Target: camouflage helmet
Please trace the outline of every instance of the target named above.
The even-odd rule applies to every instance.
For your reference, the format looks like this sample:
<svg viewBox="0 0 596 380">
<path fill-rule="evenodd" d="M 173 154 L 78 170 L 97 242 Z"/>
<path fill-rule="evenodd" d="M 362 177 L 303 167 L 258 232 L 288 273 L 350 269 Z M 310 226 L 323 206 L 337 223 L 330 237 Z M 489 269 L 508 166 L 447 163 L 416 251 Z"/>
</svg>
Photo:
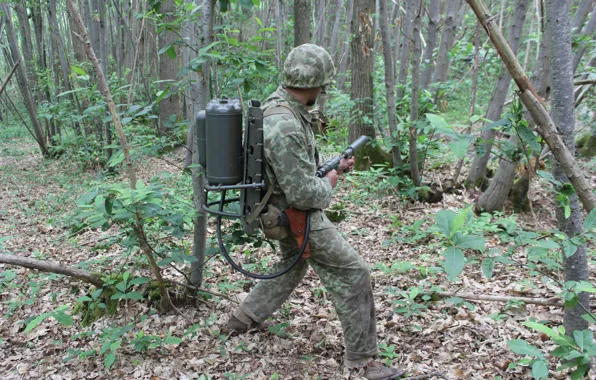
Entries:
<svg viewBox="0 0 596 380">
<path fill-rule="evenodd" d="M 319 46 L 307 43 L 294 48 L 289 54 L 284 63 L 283 72 L 283 86 L 293 88 L 315 88 L 329 85 L 334 74 L 334 66 L 332 58 L 326 50 Z"/>
</svg>

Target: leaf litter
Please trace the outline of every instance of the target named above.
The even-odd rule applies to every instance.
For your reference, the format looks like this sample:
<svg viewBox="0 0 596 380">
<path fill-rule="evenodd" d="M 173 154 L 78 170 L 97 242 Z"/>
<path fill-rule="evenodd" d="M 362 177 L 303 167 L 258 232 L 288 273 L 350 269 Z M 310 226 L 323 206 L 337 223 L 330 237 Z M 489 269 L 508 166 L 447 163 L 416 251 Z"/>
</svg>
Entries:
<svg viewBox="0 0 596 380">
<path fill-rule="evenodd" d="M 33 317 L 53 310 L 60 305 L 74 305 L 87 286 L 73 279 L 0 264 L 2 271 L 14 271 L 13 286 L 4 286 L 0 295 L 0 373 L 2 378 L 99 379 L 120 378 L 143 379 L 200 379 L 204 378 L 289 379 L 348 379 L 350 374 L 343 368 L 342 330 L 330 300 L 314 272 L 310 270 L 292 296 L 272 318 L 276 325 L 270 331 L 233 334 L 226 330 L 227 317 L 237 303 L 218 297 L 201 298 L 195 305 L 184 305 L 183 311 L 195 324 L 176 314 L 158 314 L 142 302 L 130 302 L 115 315 L 102 317 L 88 328 L 80 326 L 80 316 L 74 315 L 74 326 L 65 326 L 50 317 L 26 335 L 23 331 L 27 321 Z M 562 324 L 563 312 L 559 307 L 531 305 L 507 308 L 501 303 L 470 301 L 468 307 L 445 301 L 423 303 L 426 307 L 411 315 L 393 312 L 403 293 L 412 288 L 430 289 L 435 288 L 465 293 L 541 297 L 552 297 L 554 289 L 541 283 L 526 270 L 511 271 L 496 265 L 492 279 L 484 278 L 479 265 L 467 265 L 455 282 L 449 282 L 443 272 L 421 275 L 439 266 L 441 248 L 431 236 L 418 241 L 393 238 L 414 232 L 403 228 L 423 219 L 422 229 L 426 229 L 439 209 L 462 209 L 474 201 L 475 193 L 446 194 L 442 203 L 437 205 L 401 203 L 397 196 L 370 197 L 365 205 L 352 202 L 350 184 L 344 181 L 335 197 L 335 202 L 343 201 L 349 217 L 338 224 L 338 229 L 371 266 L 375 297 L 379 344 L 383 345 L 379 359 L 408 370 L 410 377 L 439 371 L 447 379 L 530 378 L 528 367 L 509 368 L 518 358 L 507 347 L 507 340 L 523 338 L 546 352 L 554 348 L 519 323 L 530 318 L 558 325 Z M 60 219 L 68 213 L 78 195 L 84 191 L 82 184 L 93 180 L 95 173 L 86 173 L 71 179 L 63 173 L 78 169 L 64 161 L 42 161 L 29 144 L 14 147 L 24 153 L 19 159 L 0 154 L 0 237 L 8 237 L 2 250 L 18 255 L 59 262 L 73 267 L 83 262 L 89 270 L 113 271 L 129 267 L 132 257 L 123 255 L 123 249 L 116 245 L 107 250 L 93 250 L 105 237 L 118 232 L 116 228 L 105 231 L 86 230 L 75 236 L 61 227 Z M 124 335 L 129 341 L 142 330 L 144 336 L 177 337 L 176 344 L 166 344 L 139 353 L 125 343 L 116 351 L 117 362 L 107 371 L 101 356 L 65 360 L 72 348 L 85 351 L 102 349 L 101 332 L 133 322 L 133 329 Z M 238 299 L 255 285 L 218 258 L 208 263 L 203 286 Z M 535 225 L 531 215 L 519 214 L 519 221 L 538 229 L 554 228 L 552 196 L 542 187 L 533 189 L 534 208 L 540 225 Z M 146 181 L 159 172 L 179 173 L 178 169 L 158 159 L 148 159 L 139 170 L 139 177 Z M 410 262 L 401 270 L 381 270 L 379 264 L 389 267 L 396 262 Z M 185 281 L 177 272 L 163 269 L 166 277 L 181 282 Z M 489 246 L 503 248 L 499 240 L 488 236 Z M 568 375 L 553 372 L 551 367 L 551 378 L 562 379 Z M 272 254 L 271 248 L 256 254 L 262 257 Z M 183 152 L 178 151 L 170 160 L 179 160 Z M 518 251 L 519 258 L 523 259 L 527 253 Z M 209 231 L 215 227 L 210 220 Z"/>
</svg>

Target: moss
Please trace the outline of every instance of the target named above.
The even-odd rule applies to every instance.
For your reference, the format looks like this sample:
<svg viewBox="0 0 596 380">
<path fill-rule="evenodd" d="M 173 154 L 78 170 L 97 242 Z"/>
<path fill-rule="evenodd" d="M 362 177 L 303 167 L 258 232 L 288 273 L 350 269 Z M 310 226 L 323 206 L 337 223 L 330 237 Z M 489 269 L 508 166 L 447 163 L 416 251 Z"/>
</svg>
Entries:
<svg viewBox="0 0 596 380">
<path fill-rule="evenodd" d="M 367 145 L 359 149 L 356 153 L 356 158 L 355 169 L 363 171 L 369 170 L 373 165 L 382 164 L 388 164 L 392 167 L 392 157 L 391 153 L 386 152 L 379 146 L 375 146 Z"/>
<path fill-rule="evenodd" d="M 346 219 L 347 216 L 344 205 L 341 203 L 337 203 L 328 209 L 324 211 L 326 215 L 329 220 L 335 223 L 338 223 Z"/>
<path fill-rule="evenodd" d="M 581 155 L 585 157 L 592 157 L 596 156 L 596 134 L 592 134 L 587 140 L 583 146 L 581 150 Z"/>
<path fill-rule="evenodd" d="M 528 175 L 524 175 L 519 179 L 515 181 L 509 196 L 513 204 L 514 212 L 525 212 L 530 211 L 529 198 L 528 200 L 529 180 Z"/>
</svg>

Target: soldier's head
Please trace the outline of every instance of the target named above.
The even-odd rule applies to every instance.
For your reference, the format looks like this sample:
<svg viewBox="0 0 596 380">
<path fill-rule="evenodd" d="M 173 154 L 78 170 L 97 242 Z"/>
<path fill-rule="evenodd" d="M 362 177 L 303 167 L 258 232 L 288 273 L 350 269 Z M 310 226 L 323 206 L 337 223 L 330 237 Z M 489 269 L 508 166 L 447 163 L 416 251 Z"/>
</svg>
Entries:
<svg viewBox="0 0 596 380">
<path fill-rule="evenodd" d="M 284 63 L 282 85 L 293 92 L 302 95 L 301 98 L 305 98 L 305 104 L 309 106 L 314 105 L 316 99 L 320 93 L 326 86 L 330 84 L 335 70 L 332 58 L 324 48 L 313 44 L 303 44 L 293 49 L 289 54 Z"/>
</svg>

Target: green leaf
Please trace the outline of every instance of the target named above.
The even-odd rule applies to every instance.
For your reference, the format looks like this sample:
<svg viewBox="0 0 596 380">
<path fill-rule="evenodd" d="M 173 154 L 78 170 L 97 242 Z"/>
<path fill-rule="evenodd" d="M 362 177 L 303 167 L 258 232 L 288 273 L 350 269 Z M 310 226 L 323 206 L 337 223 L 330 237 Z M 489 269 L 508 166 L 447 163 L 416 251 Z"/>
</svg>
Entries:
<svg viewBox="0 0 596 380">
<path fill-rule="evenodd" d="M 450 281 L 453 281 L 461 272 L 463 270 L 465 257 L 463 252 L 461 249 L 454 247 L 448 247 L 443 253 L 445 260 L 443 263 L 443 266 L 448 277 Z"/>
<path fill-rule="evenodd" d="M 116 359 L 116 357 L 114 354 L 110 353 L 106 355 L 104 359 L 104 365 L 106 370 L 109 370 L 111 366 L 112 366 Z"/>
<path fill-rule="evenodd" d="M 52 316 L 61 324 L 67 326 L 71 326 L 74 324 L 73 320 L 71 316 L 66 314 L 62 312 L 57 312 Z"/>
<path fill-rule="evenodd" d="M 589 368 L 588 365 L 579 365 L 576 370 L 574 370 L 571 374 L 571 380 L 581 380 L 585 378 L 585 373 L 588 368 Z"/>
<path fill-rule="evenodd" d="M 24 331 L 24 333 L 27 333 L 36 327 L 45 319 L 50 316 L 51 313 L 44 313 L 34 319 L 30 322 L 29 322 Z"/>
<path fill-rule="evenodd" d="M 71 66 L 72 70 L 76 73 L 82 76 L 86 76 L 87 74 L 83 69 L 77 66 Z"/>
<path fill-rule="evenodd" d="M 565 240 L 561 243 L 565 257 L 568 258 L 572 256 L 577 252 L 578 246 L 574 244 L 569 240 Z"/>
<path fill-rule="evenodd" d="M 465 209 L 460 211 L 457 215 L 451 222 L 449 228 L 450 231 L 449 236 L 450 238 L 463 227 L 472 208 L 472 206 L 470 206 Z"/>
<path fill-rule="evenodd" d="M 590 211 L 584 222 L 584 229 L 585 231 L 589 231 L 596 228 L 596 208 L 595 208 Z"/>
<path fill-rule="evenodd" d="M 507 342 L 509 349 L 515 353 L 521 355 L 525 355 L 533 357 L 543 357 L 543 354 L 540 349 L 528 343 L 524 340 L 518 339 L 514 339 L 516 340 L 511 340 Z"/>
<path fill-rule="evenodd" d="M 541 332 L 548 336 L 556 343 L 560 346 L 567 347 L 574 347 L 569 337 L 565 336 L 563 331 L 562 335 L 561 333 L 542 324 L 535 322 L 529 321 L 527 322 L 522 322 L 521 324 L 540 332 Z"/>
<path fill-rule="evenodd" d="M 481 268 L 483 273 L 487 278 L 491 278 L 493 275 L 494 264 L 494 260 L 491 258 L 485 258 L 482 262 L 481 264 Z"/>
<path fill-rule="evenodd" d="M 454 244 L 458 247 L 462 249 L 469 249 L 476 250 L 482 252 L 486 249 L 486 243 L 484 238 L 480 236 L 474 235 L 466 235 L 456 234 L 452 240 Z"/>
<path fill-rule="evenodd" d="M 450 210 L 441 210 L 435 215 L 435 219 L 437 223 L 437 226 L 440 232 L 447 237 L 451 236 L 450 235 L 450 227 L 451 223 L 454 219 L 456 217 L 456 213 Z"/>
<path fill-rule="evenodd" d="M 517 127 L 517 133 L 524 142 L 526 142 L 533 152 L 539 152 L 541 148 L 541 147 L 536 137 L 532 131 L 529 128 L 522 124 L 518 124 Z"/>
<path fill-rule="evenodd" d="M 164 341 L 165 344 L 169 344 L 176 345 L 180 344 L 183 340 L 184 339 L 173 336 L 168 336 Z"/>
<path fill-rule="evenodd" d="M 577 345 L 582 351 L 587 347 L 592 345 L 593 339 L 593 333 L 589 330 L 574 330 L 573 335 L 574 339 Z"/>
<path fill-rule="evenodd" d="M 533 363 L 532 368 L 532 376 L 536 379 L 547 379 L 548 377 L 548 363 L 542 360 L 537 360 Z"/>
<path fill-rule="evenodd" d="M 134 300 L 138 300 L 143 299 L 143 295 L 139 292 L 129 292 L 128 294 L 127 292 L 123 298 Z"/>
<path fill-rule="evenodd" d="M 509 125 L 511 123 L 508 117 L 506 117 L 499 120 L 488 124 L 482 128 L 483 132 L 485 130 L 497 129 L 499 127 Z"/>
<path fill-rule="evenodd" d="M 458 158 L 463 159 L 467 154 L 471 141 L 467 139 L 457 139 L 449 142 L 448 145 L 451 150 Z"/>
<path fill-rule="evenodd" d="M 596 318 L 590 314 L 583 314 L 581 317 L 585 320 L 589 322 L 590 323 L 596 323 Z"/>
<path fill-rule="evenodd" d="M 129 286 L 135 285 L 139 285 L 147 283 L 151 281 L 151 279 L 144 277 L 136 277 L 129 282 Z"/>
<path fill-rule="evenodd" d="M 553 175 L 551 173 L 544 171 L 537 171 L 537 174 L 541 177 L 547 180 L 557 186 L 561 186 L 561 182 L 555 179 Z"/>
</svg>

